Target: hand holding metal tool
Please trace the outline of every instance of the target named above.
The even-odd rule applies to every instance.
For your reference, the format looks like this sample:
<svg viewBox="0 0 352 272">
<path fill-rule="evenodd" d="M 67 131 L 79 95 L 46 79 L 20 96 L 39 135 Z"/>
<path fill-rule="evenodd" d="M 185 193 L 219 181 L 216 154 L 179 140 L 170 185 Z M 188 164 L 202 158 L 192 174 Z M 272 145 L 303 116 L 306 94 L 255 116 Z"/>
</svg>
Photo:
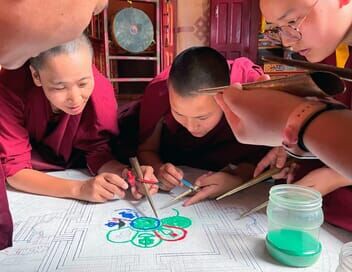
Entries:
<svg viewBox="0 0 352 272">
<path fill-rule="evenodd" d="M 137 158 L 135 157 L 133 157 L 129 159 L 131 165 L 136 174 L 137 174 L 137 178 L 141 181 L 145 180 L 144 179 L 142 171 L 139 163 Z M 154 205 L 150 195 L 149 191 L 145 182 L 141 182 L 145 192 L 146 197 L 153 211 L 153 212 L 157 219 L 158 217 L 158 216 Z"/>
<path fill-rule="evenodd" d="M 280 172 L 283 168 L 278 168 L 274 167 L 274 168 L 268 170 L 264 172 L 258 176 L 245 183 L 241 185 L 216 198 L 216 200 L 219 200 L 226 197 L 236 193 L 250 187 L 259 183 L 267 179 Z M 285 167 L 289 165 L 293 162 L 293 159 L 288 159 L 285 165 Z"/>
<path fill-rule="evenodd" d="M 126 168 L 127 172 L 126 177 L 125 179 L 128 184 L 132 187 L 136 186 L 136 182 L 144 183 L 149 184 L 159 185 L 159 182 L 157 181 L 144 179 L 144 177 L 141 181 L 138 177 L 137 180 L 134 174 L 133 174 L 131 170 L 127 170 Z"/>
<path fill-rule="evenodd" d="M 324 98 L 345 92 L 346 87 L 342 79 L 334 73 L 322 71 L 315 71 L 311 72 L 289 76 L 282 78 L 261 81 L 250 83 L 241 84 L 243 90 L 262 89 L 285 92 L 296 96 L 305 97 L 315 97 Z M 200 89 L 192 91 L 193 94 L 204 95 L 214 95 L 232 86 L 223 86 L 211 88 Z"/>
<path fill-rule="evenodd" d="M 183 185 L 190 189 L 193 189 L 195 192 L 195 186 L 193 186 L 193 184 L 189 181 L 183 178 L 179 181 L 183 184 Z"/>
<path fill-rule="evenodd" d="M 282 64 L 290 66 L 297 67 L 312 71 L 324 71 L 333 73 L 341 77 L 341 79 L 347 81 L 352 82 L 352 69 L 344 68 L 340 68 L 332 65 L 317 63 L 311 63 L 306 61 L 300 60 L 288 59 L 272 56 L 268 56 L 266 57 L 262 57 L 262 60 L 266 62 L 270 62 Z"/>
<path fill-rule="evenodd" d="M 180 182 L 184 185 L 189 188 L 188 190 L 180 194 L 174 198 L 169 202 L 165 205 L 160 208 L 161 209 L 163 209 L 172 205 L 172 204 L 185 197 L 192 193 L 197 192 L 200 188 L 201 187 L 192 185 L 192 183 L 184 179 L 181 179 Z"/>
<path fill-rule="evenodd" d="M 195 186 L 190 182 L 186 180 L 184 178 L 179 181 L 184 185 L 190 189 L 186 191 L 177 196 L 168 203 L 161 208 L 165 208 L 171 205 L 176 202 L 180 199 L 189 195 L 189 194 L 198 192 L 202 189 L 201 188 L 200 186 Z M 236 166 L 231 163 L 230 163 L 227 165 L 218 172 L 222 172 L 231 174 L 234 170 L 235 170 L 237 166 Z M 208 176 L 214 174 L 211 172 L 209 172 L 205 175 Z"/>
</svg>

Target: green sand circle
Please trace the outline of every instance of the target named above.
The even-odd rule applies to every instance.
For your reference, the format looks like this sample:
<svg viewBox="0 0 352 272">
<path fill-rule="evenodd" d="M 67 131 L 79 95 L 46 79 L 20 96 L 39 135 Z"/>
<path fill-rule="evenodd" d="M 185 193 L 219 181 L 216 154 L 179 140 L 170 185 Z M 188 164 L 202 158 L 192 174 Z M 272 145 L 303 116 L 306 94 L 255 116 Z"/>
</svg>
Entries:
<svg viewBox="0 0 352 272">
<path fill-rule="evenodd" d="M 161 219 L 162 224 L 165 225 L 173 226 L 182 228 L 186 228 L 190 226 L 192 224 L 191 220 L 185 217 L 181 216 L 172 216 L 174 217 L 169 217 Z"/>
<path fill-rule="evenodd" d="M 141 217 L 134 219 L 130 224 L 131 227 L 137 230 L 155 230 L 159 228 L 161 223 L 159 219 L 148 217 Z"/>
</svg>

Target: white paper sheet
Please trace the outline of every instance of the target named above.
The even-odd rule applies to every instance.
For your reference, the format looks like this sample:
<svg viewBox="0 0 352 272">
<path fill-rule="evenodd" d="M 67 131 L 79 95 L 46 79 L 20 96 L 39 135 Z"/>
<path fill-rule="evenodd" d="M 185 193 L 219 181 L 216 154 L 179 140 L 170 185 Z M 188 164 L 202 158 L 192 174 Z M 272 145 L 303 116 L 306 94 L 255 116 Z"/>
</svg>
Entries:
<svg viewBox="0 0 352 272">
<path fill-rule="evenodd" d="M 309 271 L 316 272 L 335 271 L 341 246 L 347 240 L 352 240 L 352 235 L 330 226 L 323 227 L 320 237 L 323 247 L 322 255 L 314 266 L 301 269 L 282 266 L 270 257 L 266 250 L 264 241 L 267 229 L 266 216 L 263 210 L 241 220 L 236 220 L 241 213 L 267 199 L 268 195 L 268 184 L 264 183 L 217 202 L 213 201 L 206 201 L 190 207 L 182 207 L 182 201 L 164 210 L 158 210 L 160 218 L 175 216 L 177 211 L 183 216 L 192 220 L 192 225 L 179 231 L 187 232 L 183 240 L 177 241 L 163 241 L 153 248 L 141 248 L 130 242 L 124 243 L 114 243 L 107 240 L 108 231 L 117 230 L 108 237 L 115 239 L 127 239 L 134 230 L 130 228 L 119 232 L 118 226 L 110 227 L 105 225 L 117 216 L 117 209 L 133 209 L 145 216 L 152 216 L 152 212 L 146 200 L 136 202 L 117 200 L 102 204 L 94 204 L 80 201 L 39 196 L 10 190 L 8 194 L 15 227 L 13 247 L 0 252 L 0 272 L 17 271 L 89 271 L 93 272 L 108 271 L 127 271 L 140 272 L 145 271 L 172 272 L 185 271 L 192 272 L 205 271 L 209 272 L 234 271 L 248 272 L 253 271 L 281 271 Z M 54 173 L 54 175 L 76 179 L 87 179 L 86 173 L 75 170 Z M 157 207 L 161 207 L 173 197 L 169 194 L 159 192 L 153 199 Z M 337 239 L 336 233 L 344 234 Z M 184 189 L 178 189 L 176 193 Z"/>
</svg>

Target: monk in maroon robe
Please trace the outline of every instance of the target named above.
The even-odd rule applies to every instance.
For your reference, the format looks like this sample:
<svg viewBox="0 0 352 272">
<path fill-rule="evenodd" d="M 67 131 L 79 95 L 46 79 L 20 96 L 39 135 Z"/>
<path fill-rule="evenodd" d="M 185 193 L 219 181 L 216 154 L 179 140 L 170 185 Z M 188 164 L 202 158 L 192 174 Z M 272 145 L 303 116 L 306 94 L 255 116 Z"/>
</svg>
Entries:
<svg viewBox="0 0 352 272">
<path fill-rule="evenodd" d="M 0 250 L 8 247 L 12 246 L 12 237 L 13 227 L 11 215 L 9 209 L 6 191 L 5 176 L 1 165 L 0 170 Z"/>
<path fill-rule="evenodd" d="M 31 60 L 30 64 L 14 71 L 8 71 L 4 70 L 0 72 L 0 151 L 1 165 L 0 172 L 2 179 L 0 186 L 0 243 L 1 249 L 11 245 L 12 224 L 5 192 L 5 177 L 11 186 L 19 190 L 44 195 L 77 199 L 94 202 L 102 202 L 124 197 L 128 184 L 121 176 L 126 166 L 116 161 L 112 155 L 109 145 L 110 138 L 118 133 L 117 120 L 117 105 L 112 85 L 92 65 L 93 50 L 88 39 L 83 35 L 74 40 L 44 52 Z M 56 170 L 71 167 L 77 164 L 81 167 L 87 167 L 94 176 L 86 181 L 77 181 L 54 177 L 36 170 Z M 152 168 L 142 166 L 142 170 L 146 179 L 154 179 Z M 136 186 L 132 186 L 131 191 L 136 199 L 142 197 Z M 152 184 L 150 192 L 155 194 L 157 187 Z"/>
<path fill-rule="evenodd" d="M 189 205 L 207 197 L 214 197 L 219 194 L 237 186 L 249 178 L 252 173 L 253 167 L 267 150 L 262 147 L 241 144 L 235 138 L 221 110 L 211 96 L 190 94 L 190 90 L 226 85 L 237 82 L 249 82 L 258 80 L 263 74 L 261 68 L 253 64 L 249 59 L 241 58 L 228 62 L 215 50 L 205 47 L 197 47 L 186 50 L 176 58 L 171 68 L 164 71 L 155 78 L 147 87 L 141 102 L 140 117 L 140 137 L 139 156 L 142 161 L 153 166 L 158 178 L 163 184 L 163 189 L 168 190 L 177 185 L 183 177 L 182 170 L 175 166 L 183 165 L 210 170 L 214 173 L 201 181 L 202 177 L 195 182 L 202 187 L 202 190 L 184 204 Z M 230 163 L 238 166 L 231 174 L 221 172 Z M 217 184 L 213 187 L 212 182 Z"/>
</svg>

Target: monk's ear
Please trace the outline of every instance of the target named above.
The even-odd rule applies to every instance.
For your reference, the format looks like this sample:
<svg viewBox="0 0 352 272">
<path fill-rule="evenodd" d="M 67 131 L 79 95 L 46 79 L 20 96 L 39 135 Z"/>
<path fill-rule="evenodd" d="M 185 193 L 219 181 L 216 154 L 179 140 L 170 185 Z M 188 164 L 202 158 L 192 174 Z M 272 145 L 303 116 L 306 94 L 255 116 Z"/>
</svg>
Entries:
<svg viewBox="0 0 352 272">
<path fill-rule="evenodd" d="M 344 6 L 349 4 L 351 1 L 349 0 L 339 0 L 340 4 L 339 2 L 340 8 L 344 7 Z"/>
<path fill-rule="evenodd" d="M 32 78 L 36 86 L 40 87 L 42 86 L 39 73 L 38 70 L 36 70 L 31 64 L 29 67 L 31 72 Z"/>
</svg>

